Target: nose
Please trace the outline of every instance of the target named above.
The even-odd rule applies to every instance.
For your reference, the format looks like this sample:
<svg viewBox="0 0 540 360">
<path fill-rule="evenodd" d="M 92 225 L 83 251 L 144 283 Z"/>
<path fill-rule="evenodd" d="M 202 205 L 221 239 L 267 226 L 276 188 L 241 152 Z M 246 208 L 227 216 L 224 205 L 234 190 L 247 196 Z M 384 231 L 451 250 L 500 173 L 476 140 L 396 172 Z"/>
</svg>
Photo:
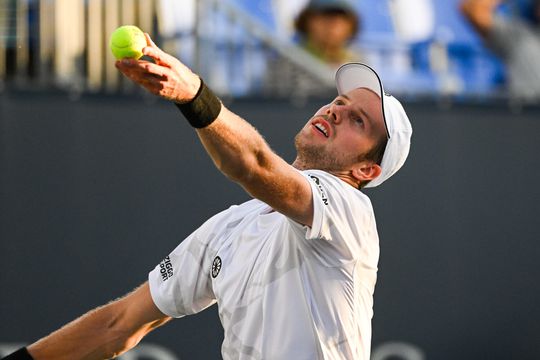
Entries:
<svg viewBox="0 0 540 360">
<path fill-rule="evenodd" d="M 339 124 L 341 122 L 341 118 L 339 108 L 339 106 L 335 104 L 332 104 L 327 108 L 326 113 L 326 114 L 331 121 L 335 124 Z"/>
</svg>

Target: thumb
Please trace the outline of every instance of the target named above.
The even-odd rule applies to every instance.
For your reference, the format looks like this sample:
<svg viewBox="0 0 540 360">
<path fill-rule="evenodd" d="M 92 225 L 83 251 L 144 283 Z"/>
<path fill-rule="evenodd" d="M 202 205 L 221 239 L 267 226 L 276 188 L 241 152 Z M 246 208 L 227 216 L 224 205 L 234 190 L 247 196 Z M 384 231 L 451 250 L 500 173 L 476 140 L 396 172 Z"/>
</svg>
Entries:
<svg viewBox="0 0 540 360">
<path fill-rule="evenodd" d="M 153 42 L 148 33 L 145 33 L 145 37 L 147 42 L 147 46 L 142 50 L 143 54 L 152 58 L 155 60 L 156 64 L 168 67 L 170 68 L 173 65 L 171 60 L 171 56 L 167 54 L 163 51 Z"/>
</svg>

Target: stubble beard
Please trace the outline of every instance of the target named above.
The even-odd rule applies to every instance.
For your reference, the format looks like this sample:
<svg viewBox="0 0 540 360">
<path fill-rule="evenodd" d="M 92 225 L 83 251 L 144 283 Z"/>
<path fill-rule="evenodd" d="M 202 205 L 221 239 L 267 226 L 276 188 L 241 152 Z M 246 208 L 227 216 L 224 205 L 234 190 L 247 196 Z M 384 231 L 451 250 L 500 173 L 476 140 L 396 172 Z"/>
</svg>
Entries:
<svg viewBox="0 0 540 360">
<path fill-rule="evenodd" d="M 344 170 L 352 161 L 343 154 L 328 151 L 325 144 L 314 144 L 303 140 L 300 132 L 295 137 L 295 146 L 297 153 L 297 157 L 293 164 L 298 170 L 317 169 L 329 172 L 336 172 Z"/>
</svg>

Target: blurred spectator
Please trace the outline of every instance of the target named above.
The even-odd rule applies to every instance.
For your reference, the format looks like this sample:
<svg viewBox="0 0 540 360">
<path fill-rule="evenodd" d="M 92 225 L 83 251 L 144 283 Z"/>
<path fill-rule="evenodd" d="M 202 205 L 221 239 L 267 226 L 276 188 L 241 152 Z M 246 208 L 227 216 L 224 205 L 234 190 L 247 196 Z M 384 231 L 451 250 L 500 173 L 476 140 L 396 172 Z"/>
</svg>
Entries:
<svg viewBox="0 0 540 360">
<path fill-rule="evenodd" d="M 311 0 L 307 5 L 299 14 L 295 22 L 295 26 L 300 38 L 301 45 L 310 53 L 321 60 L 333 66 L 338 66 L 345 62 L 362 60 L 359 53 L 349 48 L 351 42 L 357 34 L 360 24 L 360 18 L 350 3 L 345 0 Z"/>
<path fill-rule="evenodd" d="M 461 4 L 461 11 L 479 33 L 488 47 L 501 57 L 506 66 L 507 74 L 507 84 L 510 95 L 517 100 L 530 103 L 540 101 L 540 50 L 540 0 L 531 0 L 527 16 L 520 17 L 522 18 L 503 16 L 497 13 L 497 9 L 502 0 L 463 0 Z"/>
</svg>

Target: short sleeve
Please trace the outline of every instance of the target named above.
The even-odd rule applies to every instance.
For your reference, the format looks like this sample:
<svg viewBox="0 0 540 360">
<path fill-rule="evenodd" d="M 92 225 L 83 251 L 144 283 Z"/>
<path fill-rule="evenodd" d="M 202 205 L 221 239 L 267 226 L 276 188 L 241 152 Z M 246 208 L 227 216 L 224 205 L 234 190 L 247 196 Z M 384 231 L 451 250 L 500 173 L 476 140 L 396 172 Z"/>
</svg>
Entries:
<svg viewBox="0 0 540 360">
<path fill-rule="evenodd" d="M 155 267 L 149 274 L 149 282 L 152 298 L 156 306 L 165 314 L 172 317 L 181 317 L 199 312 L 210 306 L 216 302 L 212 287 L 210 274 L 211 264 L 211 256 L 208 244 L 210 237 L 204 225 L 188 237 Z"/>
<path fill-rule="evenodd" d="M 312 190 L 314 210 L 312 227 L 307 227 L 306 236 L 305 234 L 306 239 L 320 239 L 331 240 L 332 235 L 329 228 L 328 213 L 328 208 L 329 204 L 326 186 L 321 183 L 320 177 L 308 173 L 303 175 L 308 179 Z"/>
<path fill-rule="evenodd" d="M 314 211 L 312 227 L 296 225 L 297 230 L 303 231 L 311 249 L 320 256 L 324 263 L 334 265 L 358 259 L 368 252 L 378 254 L 378 238 L 373 210 L 369 199 L 358 190 L 332 175 L 322 171 L 311 170 L 302 172 L 311 185 Z"/>
</svg>

